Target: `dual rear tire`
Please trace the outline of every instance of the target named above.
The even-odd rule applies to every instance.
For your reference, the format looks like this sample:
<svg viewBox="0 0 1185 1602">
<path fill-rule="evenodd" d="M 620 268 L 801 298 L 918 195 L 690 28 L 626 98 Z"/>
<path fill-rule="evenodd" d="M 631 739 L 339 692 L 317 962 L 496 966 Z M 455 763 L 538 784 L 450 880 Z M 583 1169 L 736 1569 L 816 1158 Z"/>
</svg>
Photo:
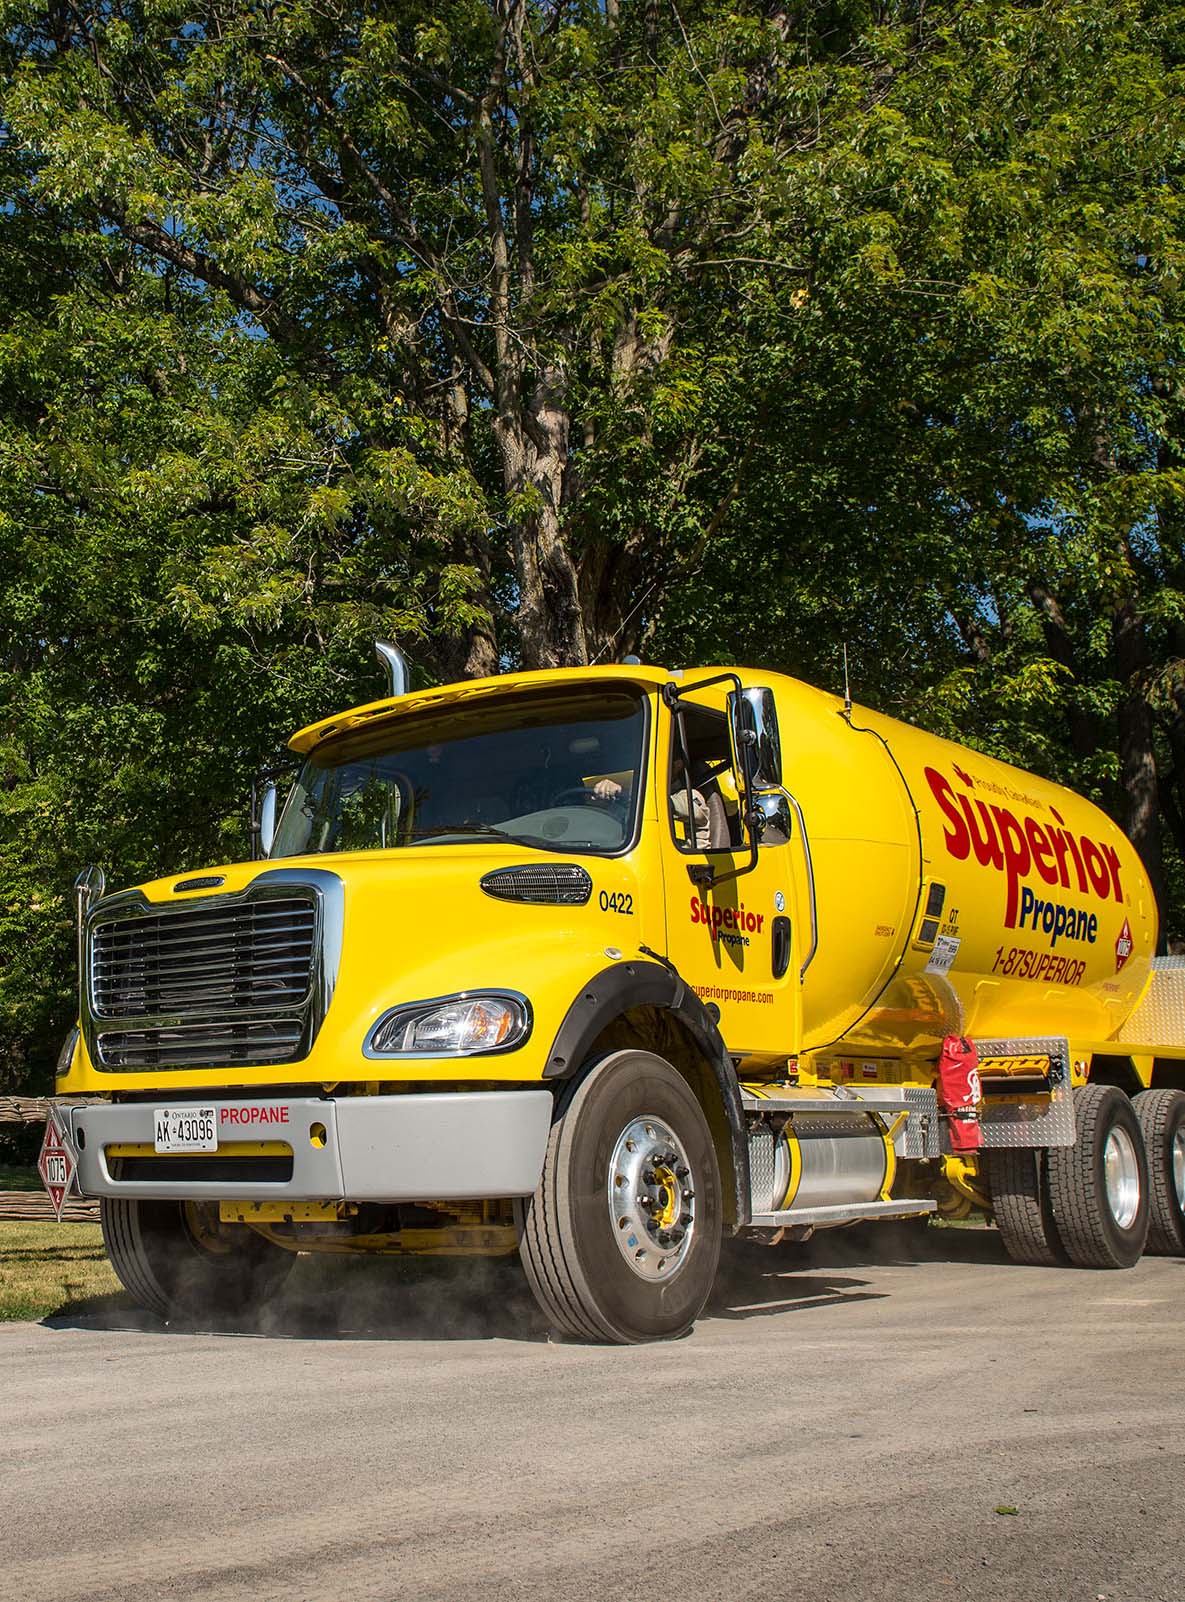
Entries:
<svg viewBox="0 0 1185 1602">
<path fill-rule="evenodd" d="M 1185 1255 L 1185 1093 L 1175 1090 L 1148 1090 L 1136 1096 L 1132 1104 L 1138 1120 L 1148 1161 L 1150 1180 L 1150 1225 L 1146 1251 L 1159 1255 Z"/>
<path fill-rule="evenodd" d="M 991 1152 L 988 1167 L 995 1219 L 1008 1251 L 1015 1261 L 1041 1265 L 1066 1263 L 1092 1268 L 1132 1267 L 1145 1250 L 1185 1255 L 1185 1093 L 1171 1090 L 1146 1091 L 1132 1099 L 1113 1086 L 1087 1085 L 1074 1090 L 1075 1144 L 1041 1151 L 1017 1150 Z"/>
</svg>

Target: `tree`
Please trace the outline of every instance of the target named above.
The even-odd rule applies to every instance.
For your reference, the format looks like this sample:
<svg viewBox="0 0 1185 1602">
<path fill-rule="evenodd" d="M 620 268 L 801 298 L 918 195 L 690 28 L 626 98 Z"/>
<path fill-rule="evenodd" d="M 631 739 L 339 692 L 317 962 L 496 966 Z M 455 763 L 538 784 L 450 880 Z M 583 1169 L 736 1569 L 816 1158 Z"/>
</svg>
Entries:
<svg viewBox="0 0 1185 1602">
<path fill-rule="evenodd" d="M 610 659 L 634 648 L 686 663 L 747 658 L 838 686 L 843 642 L 862 698 L 1088 789 L 1128 822 L 1155 874 L 1160 817 L 1170 821 L 1169 879 L 1180 876 L 1185 779 L 1180 490 L 1180 20 L 1161 0 L 1048 0 L 1035 4 L 588 0 L 396 0 L 376 10 L 338 3 L 4 5 L 0 118 L 0 513 L 2 517 L 4 940 L 17 956 L 0 977 L 0 1049 L 41 1076 L 70 1011 L 68 883 L 82 860 L 103 858 L 119 883 L 245 850 L 241 800 L 287 727 L 374 691 L 369 640 L 383 634 L 409 645 L 422 678 Z"/>
</svg>

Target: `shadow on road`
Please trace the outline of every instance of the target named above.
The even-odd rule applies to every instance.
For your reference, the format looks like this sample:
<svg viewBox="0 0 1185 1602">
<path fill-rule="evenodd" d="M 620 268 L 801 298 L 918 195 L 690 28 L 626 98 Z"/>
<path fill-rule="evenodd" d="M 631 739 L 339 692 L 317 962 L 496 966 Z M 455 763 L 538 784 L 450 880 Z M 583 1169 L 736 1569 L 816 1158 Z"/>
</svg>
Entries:
<svg viewBox="0 0 1185 1602">
<path fill-rule="evenodd" d="M 166 1323 L 118 1296 L 67 1304 L 41 1321 L 46 1328 L 279 1339 L 424 1341 L 497 1339 L 536 1342 L 548 1339 L 547 1323 L 534 1301 L 516 1259 L 413 1264 L 311 1254 L 300 1258 L 282 1294 L 253 1318 L 177 1320 Z M 748 1319 L 804 1311 L 841 1302 L 881 1299 L 892 1295 L 892 1287 L 873 1284 L 877 1268 L 922 1262 L 1007 1263 L 999 1234 L 989 1229 L 900 1228 L 882 1225 L 824 1232 L 808 1243 L 770 1247 L 741 1241 L 726 1243 L 716 1286 L 704 1319 Z"/>
<path fill-rule="evenodd" d="M 882 1224 L 823 1231 L 807 1242 L 769 1246 L 741 1240 L 725 1243 L 717 1284 L 705 1317 L 742 1319 L 827 1306 L 846 1301 L 880 1300 L 891 1296 L 892 1288 L 874 1288 L 870 1279 L 855 1271 L 928 1263 L 1009 1263 L 999 1234 L 992 1229 L 933 1227 L 924 1223 Z"/>
</svg>

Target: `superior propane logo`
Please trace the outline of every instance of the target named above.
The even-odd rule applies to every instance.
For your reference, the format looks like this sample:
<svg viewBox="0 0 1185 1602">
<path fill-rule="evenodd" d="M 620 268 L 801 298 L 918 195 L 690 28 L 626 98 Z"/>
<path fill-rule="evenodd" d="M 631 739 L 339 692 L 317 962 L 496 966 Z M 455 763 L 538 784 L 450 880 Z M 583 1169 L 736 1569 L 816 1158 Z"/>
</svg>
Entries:
<svg viewBox="0 0 1185 1602">
<path fill-rule="evenodd" d="M 1098 914 L 1068 906 L 1059 900 L 1036 894 L 1033 887 L 1020 882 L 1035 873 L 1044 884 L 1091 893 L 1103 900 L 1123 901 L 1118 852 L 1110 845 L 1070 831 L 1055 808 L 1049 808 L 1055 823 L 1043 823 L 1029 814 L 1019 819 L 1008 807 L 989 803 L 956 790 L 942 774 L 927 766 L 925 776 L 947 823 L 944 838 L 949 855 L 963 861 L 973 853 L 977 862 L 1003 872 L 1008 880 L 1004 921 L 1007 928 L 1026 928 L 1047 934 L 1051 949 L 1063 938 L 1094 944 L 1098 929 Z M 975 784 L 969 775 L 960 775 L 969 786 Z"/>
<path fill-rule="evenodd" d="M 750 944 L 748 933 L 760 933 L 766 916 L 746 911 L 744 903 L 735 908 L 729 907 L 709 906 L 696 895 L 690 898 L 690 917 L 692 924 L 707 924 L 712 939 L 727 945 L 746 946 Z"/>
</svg>

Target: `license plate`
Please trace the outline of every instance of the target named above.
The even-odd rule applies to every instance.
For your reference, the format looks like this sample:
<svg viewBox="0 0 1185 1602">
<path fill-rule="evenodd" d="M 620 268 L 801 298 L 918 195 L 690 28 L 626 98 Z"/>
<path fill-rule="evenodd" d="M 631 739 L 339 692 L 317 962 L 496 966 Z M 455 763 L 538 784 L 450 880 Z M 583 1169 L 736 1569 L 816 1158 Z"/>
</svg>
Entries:
<svg viewBox="0 0 1185 1602">
<path fill-rule="evenodd" d="M 172 1107 L 154 1109 L 154 1146 L 157 1153 L 192 1152 L 215 1152 L 218 1146 L 215 1107 Z"/>
</svg>

